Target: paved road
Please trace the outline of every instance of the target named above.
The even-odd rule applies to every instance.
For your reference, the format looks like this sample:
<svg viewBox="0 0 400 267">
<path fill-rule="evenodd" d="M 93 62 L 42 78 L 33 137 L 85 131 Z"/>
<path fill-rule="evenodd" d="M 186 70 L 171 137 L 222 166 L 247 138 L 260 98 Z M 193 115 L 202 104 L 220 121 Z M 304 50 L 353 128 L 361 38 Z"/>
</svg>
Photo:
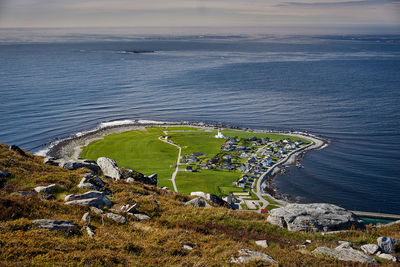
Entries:
<svg viewBox="0 0 400 267">
<path fill-rule="evenodd" d="M 257 180 L 257 184 L 256 187 L 257 191 L 256 193 L 253 186 L 252 192 L 258 197 L 260 202 L 262 202 L 262 204 L 259 209 L 259 212 L 267 206 L 268 206 L 269 202 L 263 198 L 262 190 L 261 186 L 264 181 L 273 171 L 276 167 L 281 165 L 287 162 L 293 156 L 297 153 L 301 151 L 313 149 L 316 149 L 322 147 L 324 143 L 322 140 L 310 136 L 306 136 L 299 134 L 291 134 L 289 135 L 305 138 L 312 140 L 315 144 L 310 144 L 293 151 L 289 154 L 283 159 L 272 166 L 265 172 L 261 174 Z"/>
<path fill-rule="evenodd" d="M 175 192 L 178 192 L 177 187 L 175 181 L 176 176 L 179 170 L 180 161 L 181 153 L 181 148 L 180 146 L 176 144 L 166 140 L 161 137 L 159 137 L 159 140 L 166 143 L 174 146 L 177 147 L 179 151 L 176 166 L 176 168 L 173 174 L 172 175 L 171 179 L 173 186 Z"/>
</svg>

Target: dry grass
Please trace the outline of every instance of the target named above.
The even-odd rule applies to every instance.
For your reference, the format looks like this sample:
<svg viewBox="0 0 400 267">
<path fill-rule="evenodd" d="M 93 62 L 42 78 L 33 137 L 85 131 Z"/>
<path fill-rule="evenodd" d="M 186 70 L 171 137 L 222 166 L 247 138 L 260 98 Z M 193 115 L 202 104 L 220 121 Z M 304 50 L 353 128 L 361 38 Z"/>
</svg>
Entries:
<svg viewBox="0 0 400 267">
<path fill-rule="evenodd" d="M 17 191 L 24 190 L 31 191 L 34 186 L 55 183 L 63 186 L 62 195 L 79 192 L 76 186 L 85 170 L 71 171 L 42 164 L 42 158 L 30 155 L 23 157 L 8 149 L 6 145 L 0 145 L 0 170 L 6 170 L 12 175 L 5 180 L 0 191 L 0 265 L 7 266 L 15 265 L 20 266 L 86 265 L 97 266 L 101 265 L 148 266 L 225 266 L 230 264 L 231 256 L 236 254 L 239 249 L 248 248 L 269 254 L 283 266 L 352 266 L 351 264 L 324 257 L 316 257 L 309 252 L 314 248 L 321 245 L 334 247 L 338 240 L 348 240 L 359 246 L 367 242 L 373 242 L 381 235 L 399 237 L 400 226 L 378 229 L 369 229 L 365 232 L 355 231 L 326 236 L 308 233 L 293 233 L 266 223 L 266 216 L 255 213 L 230 210 L 223 208 L 194 208 L 183 205 L 192 197 L 137 183 L 130 184 L 107 180 L 108 185 L 113 194 L 111 198 L 116 205 L 138 202 L 140 211 L 152 216 L 152 221 L 140 222 L 135 217 L 127 217 L 128 221 L 123 225 L 118 225 L 97 215 L 92 215 L 91 225 L 95 233 L 94 238 L 89 238 L 84 230 L 84 226 L 80 219 L 88 208 L 76 206 L 66 206 L 61 199 L 49 201 L 41 201 L 38 196 L 28 197 L 12 194 Z M 31 220 L 43 218 L 72 221 L 79 226 L 77 231 L 70 233 L 51 232 L 32 227 Z M 314 242 L 305 249 L 299 249 L 295 246 L 306 239 L 310 239 Z M 268 248 L 257 247 L 254 240 L 266 239 L 270 245 Z M 190 245 L 194 249 L 189 251 L 183 249 L 182 245 Z M 248 266 L 261 266 L 263 263 L 251 262 Z"/>
</svg>

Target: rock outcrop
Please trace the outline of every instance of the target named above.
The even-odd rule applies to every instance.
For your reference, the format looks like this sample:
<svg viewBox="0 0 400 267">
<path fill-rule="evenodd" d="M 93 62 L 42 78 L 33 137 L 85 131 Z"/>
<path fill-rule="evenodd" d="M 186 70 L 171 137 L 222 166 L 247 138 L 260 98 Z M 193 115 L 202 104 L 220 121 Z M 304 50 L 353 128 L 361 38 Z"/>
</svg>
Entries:
<svg viewBox="0 0 400 267">
<path fill-rule="evenodd" d="M 274 209 L 269 212 L 268 222 L 275 225 L 286 228 L 290 231 L 310 231 L 315 232 L 328 231 L 347 230 L 352 228 L 361 229 L 365 228 L 364 223 L 354 214 L 342 208 L 332 204 L 320 203 L 314 203 L 312 204 L 290 204 L 284 207 Z"/>
<path fill-rule="evenodd" d="M 342 248 L 338 247 L 334 249 L 331 249 L 327 247 L 319 247 L 312 251 L 313 254 L 322 255 L 335 258 L 339 260 L 346 261 L 358 262 L 363 263 L 375 263 L 376 261 L 375 259 L 359 251 L 352 248 Z"/>
<path fill-rule="evenodd" d="M 149 176 L 145 176 L 145 175 L 136 171 L 126 168 L 121 168 L 120 170 L 122 178 L 126 179 L 126 182 L 131 183 L 135 181 L 145 184 L 157 186 L 158 176 L 157 174 L 153 174 Z"/>
<path fill-rule="evenodd" d="M 249 262 L 255 260 L 262 261 L 276 265 L 278 265 L 278 262 L 277 262 L 270 256 L 264 253 L 259 252 L 250 250 L 248 249 L 242 249 L 238 251 L 238 257 L 232 257 L 231 259 L 231 263 L 240 264 Z"/>
<path fill-rule="evenodd" d="M 66 205 L 80 205 L 94 207 L 101 209 L 105 206 L 110 207 L 112 206 L 112 202 L 105 196 L 103 192 L 97 191 L 90 191 L 83 194 L 77 195 L 70 195 L 66 196 L 64 200 Z"/>
<path fill-rule="evenodd" d="M 100 168 L 105 176 L 112 178 L 116 180 L 120 180 L 121 178 L 121 173 L 116 162 L 112 159 L 110 159 L 105 157 L 101 157 L 97 159 L 97 163 Z"/>
<path fill-rule="evenodd" d="M 76 226 L 70 221 L 61 221 L 45 219 L 39 219 L 33 221 L 33 224 L 42 229 L 49 230 L 65 231 L 68 232 L 74 230 Z"/>
<path fill-rule="evenodd" d="M 189 205 L 195 207 L 207 207 L 211 206 L 207 203 L 207 201 L 200 197 L 198 197 L 196 198 L 191 200 L 185 203 L 185 205 Z"/>
<path fill-rule="evenodd" d="M 393 252 L 393 248 L 394 246 L 398 241 L 398 240 L 393 238 L 387 237 L 379 237 L 377 240 L 378 245 L 380 249 L 383 253 L 387 253 L 389 254 Z"/>
<path fill-rule="evenodd" d="M 99 191 L 106 185 L 98 176 L 94 176 L 94 175 L 90 173 L 86 173 L 78 185 L 78 188 L 82 188 Z"/>
<path fill-rule="evenodd" d="M 190 196 L 196 196 L 201 197 L 212 202 L 213 203 L 219 206 L 228 208 L 232 209 L 232 207 L 229 203 L 225 201 L 221 198 L 215 195 L 202 192 L 198 191 L 200 192 L 191 192 Z"/>
<path fill-rule="evenodd" d="M 377 254 L 378 257 L 383 259 L 388 260 L 395 262 L 397 261 L 397 258 L 394 256 L 389 254 L 383 253 L 379 253 L 381 254 Z"/>
<path fill-rule="evenodd" d="M 34 190 L 38 193 L 47 193 L 49 194 L 54 193 L 55 189 L 56 191 L 57 185 L 55 184 L 50 184 L 52 185 L 44 186 L 39 186 L 34 188 Z"/>
<path fill-rule="evenodd" d="M 28 156 L 25 151 L 16 145 L 11 145 L 10 147 L 9 145 L 9 150 L 13 151 L 22 156 L 26 157 Z"/>
<path fill-rule="evenodd" d="M 81 168 L 86 168 L 94 172 L 95 173 L 99 173 L 100 169 L 100 168 L 96 162 L 91 160 L 85 160 L 77 159 L 79 160 L 75 160 L 65 161 L 61 160 L 59 163 L 59 166 L 65 169 L 74 170 Z"/>
<path fill-rule="evenodd" d="M 112 213 L 106 213 L 106 217 L 111 220 L 120 224 L 122 224 L 126 223 L 126 218 L 123 216 L 118 214 Z"/>
<path fill-rule="evenodd" d="M 379 246 L 375 244 L 366 244 L 361 246 L 361 250 L 366 253 L 372 255 L 378 252 L 379 250 Z"/>
</svg>

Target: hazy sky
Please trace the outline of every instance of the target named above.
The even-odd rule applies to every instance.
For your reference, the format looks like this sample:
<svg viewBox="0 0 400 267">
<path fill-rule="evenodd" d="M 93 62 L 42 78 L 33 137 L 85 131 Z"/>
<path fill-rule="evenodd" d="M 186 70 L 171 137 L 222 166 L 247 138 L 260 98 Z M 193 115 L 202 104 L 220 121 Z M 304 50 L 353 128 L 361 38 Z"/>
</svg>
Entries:
<svg viewBox="0 0 400 267">
<path fill-rule="evenodd" d="M 358 27 L 362 26 L 375 27 L 398 27 L 400 23 L 400 0 L 341 0 L 337 1 L 331 0 L 111 0 L 107 1 L 101 0 L 0 0 L 0 27 L 179 27 L 183 26 L 210 27 L 270 27 L 281 26 L 288 27 L 292 26 L 301 27 Z"/>
</svg>

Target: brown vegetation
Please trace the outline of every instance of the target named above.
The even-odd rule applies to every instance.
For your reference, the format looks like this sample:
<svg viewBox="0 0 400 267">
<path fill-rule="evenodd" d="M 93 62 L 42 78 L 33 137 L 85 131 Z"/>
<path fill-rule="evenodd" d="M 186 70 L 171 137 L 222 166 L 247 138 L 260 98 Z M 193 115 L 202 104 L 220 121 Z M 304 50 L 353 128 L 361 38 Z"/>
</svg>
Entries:
<svg viewBox="0 0 400 267">
<path fill-rule="evenodd" d="M 152 217 L 150 221 L 138 221 L 134 216 L 127 216 L 127 224 L 118 225 L 97 215 L 91 214 L 91 224 L 96 236 L 92 238 L 88 237 L 80 220 L 83 214 L 89 210 L 85 207 L 64 205 L 62 198 L 69 193 L 85 192 L 76 187 L 86 170 L 70 171 L 42 164 L 43 158 L 29 155 L 24 156 L 9 150 L 8 146 L 0 144 L 0 170 L 6 170 L 12 175 L 3 181 L 3 186 L 0 190 L 0 265 L 8 266 L 15 265 L 88 265 L 177 266 L 222 266 L 229 265 L 231 256 L 236 254 L 239 249 L 246 248 L 266 253 L 271 256 L 283 266 L 342 266 L 351 264 L 324 257 L 315 257 L 310 253 L 313 248 L 321 245 L 332 247 L 336 245 L 338 240 L 351 241 L 356 247 L 369 242 L 374 242 L 378 236 L 383 235 L 400 238 L 400 225 L 380 229 L 370 228 L 366 231 L 351 231 L 334 235 L 323 236 L 319 234 L 289 232 L 266 223 L 266 215 L 230 210 L 223 208 L 192 208 L 184 205 L 191 197 L 155 187 L 136 183 L 129 184 L 122 181 L 105 180 L 113 194 L 110 198 L 116 205 L 138 203 L 138 210 Z M 68 220 L 80 226 L 80 230 L 74 233 L 64 233 L 41 230 L 32 226 L 32 219 L 45 219 Z M 31 191 L 35 186 L 55 183 L 61 186 L 56 200 L 44 201 L 37 196 L 23 196 L 15 192 L 22 191 Z M 253 241 L 265 238 L 271 246 L 267 248 L 258 247 Z M 298 249 L 296 245 L 305 241 L 309 238 L 314 242 L 305 249 Z M 183 250 L 182 245 L 192 245 L 193 250 Z M 256 265 L 261 263 L 254 262 L 248 265 Z"/>
</svg>

